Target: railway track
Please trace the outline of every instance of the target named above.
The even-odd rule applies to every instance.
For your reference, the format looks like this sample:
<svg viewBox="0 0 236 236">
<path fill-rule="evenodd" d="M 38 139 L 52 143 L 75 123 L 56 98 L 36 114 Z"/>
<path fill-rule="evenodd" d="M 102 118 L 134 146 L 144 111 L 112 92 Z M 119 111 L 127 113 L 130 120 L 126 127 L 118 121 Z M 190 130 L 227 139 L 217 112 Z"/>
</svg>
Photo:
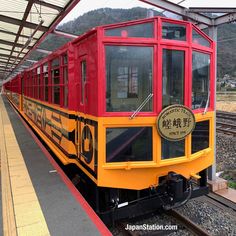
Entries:
<svg viewBox="0 0 236 236">
<path fill-rule="evenodd" d="M 176 210 L 172 210 L 171 209 L 170 214 L 178 220 L 184 227 L 190 231 L 195 235 L 204 235 L 202 236 L 212 235 L 200 226 L 193 222 L 187 217 L 181 214 L 177 211 Z M 222 209 L 222 211 L 236 211 L 236 204 L 233 202 L 217 194 L 213 193 L 209 193 L 208 195 L 204 196 L 201 197 L 206 199 L 205 200 L 218 208 Z"/>
<path fill-rule="evenodd" d="M 171 222 L 177 222 L 172 226 L 176 226 L 176 228 L 174 229 L 165 229 L 165 225 L 158 225 L 158 223 L 147 223 L 139 224 L 127 222 L 122 222 L 117 225 L 117 229 L 119 230 L 119 234 L 117 235 L 128 236 L 137 236 L 150 235 L 157 236 L 168 235 L 169 233 L 173 233 L 174 231 L 178 232 L 178 230 L 186 230 L 192 234 L 192 235 L 201 236 L 211 236 L 211 234 L 209 233 L 199 225 L 190 220 L 189 218 L 180 213 L 176 210 L 173 209 L 166 212 L 162 212 L 169 218 L 171 218 Z M 148 230 L 148 226 L 151 227 L 155 226 L 159 227 L 159 229 L 153 230 Z M 144 229 L 145 228 L 140 229 L 139 227 L 147 227 Z M 138 227 L 135 229 L 131 227 Z M 130 228 L 127 227 L 130 226 Z"/>
<path fill-rule="evenodd" d="M 209 194 L 205 196 L 207 198 L 207 202 L 208 201 L 220 208 L 222 208 L 224 210 L 228 208 L 229 209 L 233 209 L 231 210 L 236 211 L 236 203 L 233 202 L 217 194 L 213 193 L 209 193 Z"/>
<path fill-rule="evenodd" d="M 216 125 L 216 130 L 220 132 L 222 132 L 226 134 L 230 134 L 231 135 L 236 136 L 236 125 L 231 124 L 223 122 L 218 122 L 217 120 Z"/>
<path fill-rule="evenodd" d="M 173 209 L 169 211 L 168 214 L 176 219 L 182 225 L 189 231 L 194 235 L 205 236 L 211 236 L 211 234 L 207 232 L 207 231 L 197 224 L 189 219 L 189 218 L 180 213 L 176 210 Z"/>
<path fill-rule="evenodd" d="M 229 112 L 223 111 L 216 111 L 216 117 L 221 119 L 232 120 L 236 122 L 236 113 Z"/>
<path fill-rule="evenodd" d="M 220 132 L 231 135 L 236 136 L 236 117 L 236 113 L 227 112 L 221 111 L 217 111 L 216 114 L 217 119 L 216 122 L 216 129 L 219 133 Z M 228 119 L 229 123 L 227 121 Z M 234 123 L 235 121 L 235 124 L 232 123 Z"/>
<path fill-rule="evenodd" d="M 191 233 L 191 235 L 209 236 L 212 235 L 212 234 L 205 230 L 202 226 L 197 224 L 190 219 L 189 220 L 189 216 L 185 216 L 177 210 L 173 209 L 166 212 L 164 212 L 160 213 L 165 215 L 169 218 L 168 222 L 177 222 L 174 224 L 176 224 L 178 228 L 177 229 L 169 230 L 160 229 L 158 230 L 150 231 L 142 229 L 132 229 L 131 227 L 136 225 L 141 226 L 145 224 L 143 223 L 138 223 L 140 219 L 136 221 L 136 224 L 134 220 L 133 222 L 128 221 L 122 222 L 117 225 L 119 232 L 120 233 L 116 235 L 129 236 L 134 236 L 151 235 L 155 236 L 161 235 L 159 236 L 165 235 L 169 235 L 169 233 L 173 233 L 174 231 L 178 232 L 180 230 L 185 230 Z M 236 211 L 236 204 L 233 202 L 217 194 L 213 193 L 209 193 L 208 195 L 204 196 L 202 196 L 203 202 L 208 202 L 208 204 L 212 205 L 217 208 L 221 209 L 223 211 L 230 211 L 228 212 Z M 150 226 L 158 224 L 159 223 L 145 223 L 146 225 L 150 225 Z M 127 229 L 129 224 L 131 229 Z M 146 222 L 150 222 L 148 218 Z"/>
</svg>

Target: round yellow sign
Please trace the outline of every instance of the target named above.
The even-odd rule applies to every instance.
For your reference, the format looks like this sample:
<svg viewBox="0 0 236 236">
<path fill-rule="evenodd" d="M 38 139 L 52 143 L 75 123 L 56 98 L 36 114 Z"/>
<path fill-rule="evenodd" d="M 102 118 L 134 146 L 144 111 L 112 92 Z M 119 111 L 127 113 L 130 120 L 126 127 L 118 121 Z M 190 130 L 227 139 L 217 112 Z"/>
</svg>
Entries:
<svg viewBox="0 0 236 236">
<path fill-rule="evenodd" d="M 162 110 L 157 119 L 157 128 L 160 135 L 161 136 L 166 139 L 172 141 L 178 141 L 183 139 L 192 132 L 195 127 L 195 117 L 193 113 L 188 107 L 181 105 L 171 105 Z"/>
</svg>

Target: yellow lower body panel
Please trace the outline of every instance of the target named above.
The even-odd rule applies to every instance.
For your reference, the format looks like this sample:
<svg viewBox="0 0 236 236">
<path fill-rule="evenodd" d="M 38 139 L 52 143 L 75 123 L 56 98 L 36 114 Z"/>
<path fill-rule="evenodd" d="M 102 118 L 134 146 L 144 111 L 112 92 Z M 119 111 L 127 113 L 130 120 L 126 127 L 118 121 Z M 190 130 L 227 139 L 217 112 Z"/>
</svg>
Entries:
<svg viewBox="0 0 236 236">
<path fill-rule="evenodd" d="M 168 175 L 169 172 L 174 172 L 181 175 L 187 179 L 193 177 L 195 179 L 199 172 L 207 168 L 213 164 L 214 158 L 214 112 L 209 112 L 206 114 L 195 114 L 196 122 L 209 122 L 209 134 L 208 147 L 194 152 L 192 150 L 192 134 L 188 135 L 185 139 L 184 156 L 168 158 L 169 159 L 163 159 L 162 154 L 162 140 L 156 128 L 156 117 L 149 117 L 135 118 L 135 120 L 131 120 L 128 118 L 121 117 L 112 119 L 113 118 L 102 118 L 98 120 L 99 124 L 99 136 L 98 140 L 99 144 L 98 167 L 98 185 L 115 188 L 119 188 L 140 190 L 153 186 L 157 186 L 159 181 L 159 177 Z M 111 162 L 107 162 L 106 158 L 107 154 L 106 143 L 106 131 L 111 128 L 124 127 L 144 127 L 152 127 L 152 161 L 143 161 Z"/>
</svg>

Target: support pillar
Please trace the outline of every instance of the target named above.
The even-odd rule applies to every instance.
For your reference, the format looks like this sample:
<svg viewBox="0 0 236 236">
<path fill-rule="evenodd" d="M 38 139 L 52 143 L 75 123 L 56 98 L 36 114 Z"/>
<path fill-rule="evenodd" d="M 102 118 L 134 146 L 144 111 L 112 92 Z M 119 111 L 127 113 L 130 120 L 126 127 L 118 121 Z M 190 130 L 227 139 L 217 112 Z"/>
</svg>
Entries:
<svg viewBox="0 0 236 236">
<path fill-rule="evenodd" d="M 216 179 L 216 113 L 215 111 L 214 124 L 214 156 L 214 160 L 213 165 L 208 168 L 208 179 L 212 181 L 215 181 Z M 214 104 L 214 109 L 216 109 L 216 87 L 217 69 L 217 26 L 212 26 L 210 27 L 209 28 L 209 35 L 216 43 L 216 49 L 215 66 L 215 86 L 214 91 L 215 95 Z"/>
</svg>

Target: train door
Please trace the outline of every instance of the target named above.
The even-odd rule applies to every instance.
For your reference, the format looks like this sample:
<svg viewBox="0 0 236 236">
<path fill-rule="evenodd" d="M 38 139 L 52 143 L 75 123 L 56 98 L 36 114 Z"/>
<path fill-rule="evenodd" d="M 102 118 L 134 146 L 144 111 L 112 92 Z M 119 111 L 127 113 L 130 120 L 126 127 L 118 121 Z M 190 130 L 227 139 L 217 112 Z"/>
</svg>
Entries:
<svg viewBox="0 0 236 236">
<path fill-rule="evenodd" d="M 78 125 L 78 135 L 79 139 L 78 156 L 82 159 L 80 160 L 85 160 L 86 158 L 86 156 L 84 154 L 84 149 L 87 149 L 88 144 L 88 140 L 84 136 L 84 130 L 86 125 L 87 111 L 87 105 L 88 101 L 86 88 L 87 80 L 87 57 L 86 55 L 79 57 L 79 73 L 80 77 L 79 78 L 80 90 L 79 94 L 81 95 L 79 96 L 80 102 L 80 110 L 79 117 L 77 125 Z"/>
<path fill-rule="evenodd" d="M 77 126 L 78 142 L 78 149 L 77 147 L 78 156 L 79 160 L 88 167 L 89 167 L 89 169 L 94 171 L 94 152 L 95 154 L 94 146 L 94 142 L 95 126 L 94 128 L 93 123 L 90 119 L 88 114 L 89 112 L 89 91 L 88 64 L 87 55 L 82 55 L 84 56 L 79 57 L 78 66 L 79 64 L 79 82 L 80 86 L 79 87 L 79 109 Z"/>
<path fill-rule="evenodd" d="M 83 132 L 85 128 L 86 124 L 87 112 L 87 108 L 88 100 L 86 86 L 88 77 L 87 74 L 87 57 L 88 56 L 84 55 L 79 57 L 78 66 L 79 64 L 79 85 L 80 83 L 79 89 L 80 91 L 78 92 L 79 96 L 79 113 L 77 125 L 78 139 L 78 155 L 82 160 L 86 158 L 84 154 L 84 149 L 87 149 L 88 144 L 88 140 L 84 136 Z"/>
</svg>

